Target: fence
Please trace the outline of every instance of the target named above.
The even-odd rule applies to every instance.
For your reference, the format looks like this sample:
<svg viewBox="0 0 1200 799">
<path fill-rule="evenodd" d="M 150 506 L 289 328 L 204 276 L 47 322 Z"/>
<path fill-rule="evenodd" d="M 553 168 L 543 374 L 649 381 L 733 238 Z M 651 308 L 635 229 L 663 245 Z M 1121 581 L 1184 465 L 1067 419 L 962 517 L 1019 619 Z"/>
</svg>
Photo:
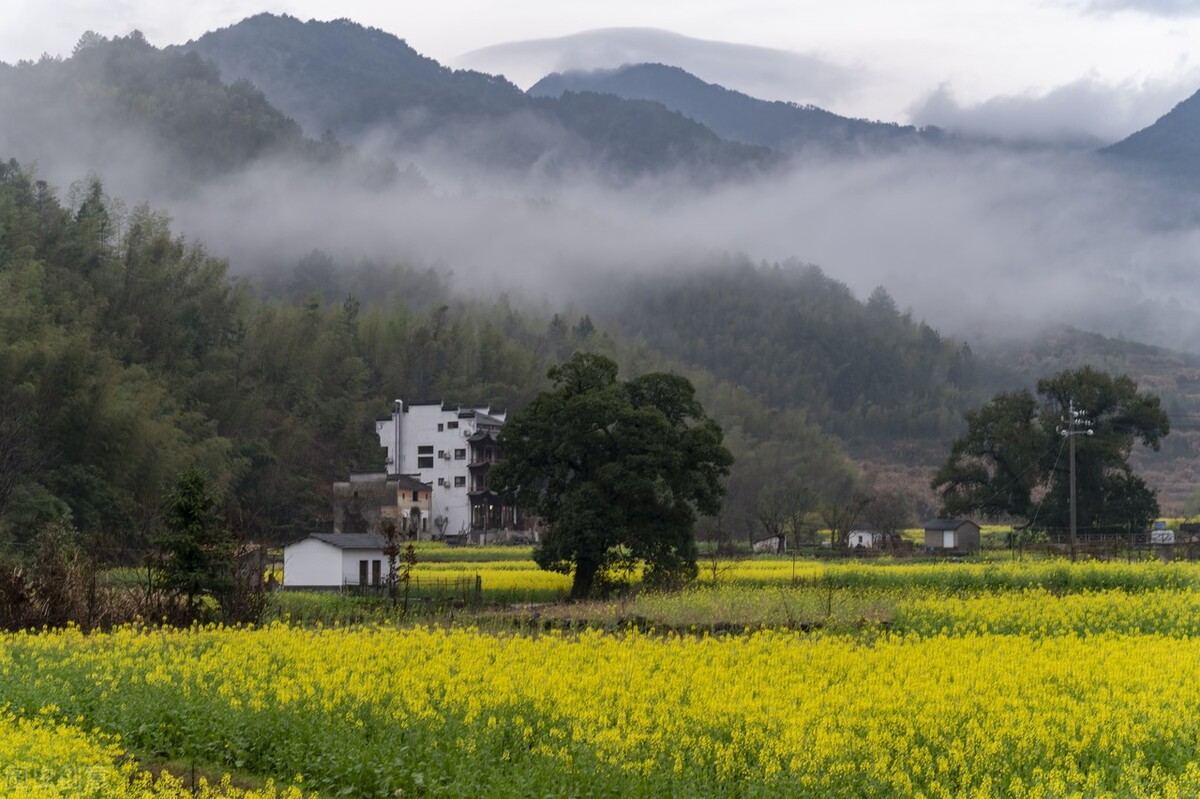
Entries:
<svg viewBox="0 0 1200 799">
<path fill-rule="evenodd" d="M 422 579 L 417 575 L 411 576 L 407 591 L 407 600 L 435 604 L 476 606 L 482 603 L 482 580 L 479 574 L 469 577 L 461 577 L 450 579 Z M 346 584 L 342 587 L 343 593 L 361 596 L 391 597 L 393 589 L 397 598 L 403 598 L 406 594 L 405 585 L 399 584 L 394 586 Z"/>
</svg>

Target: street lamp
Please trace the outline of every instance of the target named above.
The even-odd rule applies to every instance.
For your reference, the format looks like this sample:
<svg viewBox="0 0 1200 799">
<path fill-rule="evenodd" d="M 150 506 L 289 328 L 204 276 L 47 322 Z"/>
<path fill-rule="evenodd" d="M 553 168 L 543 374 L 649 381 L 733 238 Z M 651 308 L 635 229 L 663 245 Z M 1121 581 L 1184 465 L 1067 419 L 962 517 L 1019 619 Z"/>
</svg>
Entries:
<svg viewBox="0 0 1200 799">
<path fill-rule="evenodd" d="M 1093 436 L 1094 432 L 1091 421 L 1087 417 L 1086 411 L 1075 409 L 1073 397 L 1069 402 L 1068 415 L 1065 420 L 1066 426 L 1057 428 L 1059 434 L 1069 440 L 1069 496 L 1070 518 L 1070 549 L 1072 562 L 1076 559 L 1077 537 L 1075 451 L 1075 437 L 1080 435 Z"/>
</svg>

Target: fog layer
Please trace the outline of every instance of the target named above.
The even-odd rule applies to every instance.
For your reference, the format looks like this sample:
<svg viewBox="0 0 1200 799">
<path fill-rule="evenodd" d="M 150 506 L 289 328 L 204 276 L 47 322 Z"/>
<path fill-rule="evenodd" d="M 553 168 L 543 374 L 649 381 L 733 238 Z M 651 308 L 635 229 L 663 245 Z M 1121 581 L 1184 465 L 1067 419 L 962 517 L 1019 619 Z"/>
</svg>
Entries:
<svg viewBox="0 0 1200 799">
<path fill-rule="evenodd" d="M 757 261 L 814 263 L 865 298 L 876 285 L 884 285 L 900 305 L 944 332 L 973 341 L 984 335 L 1022 336 L 1052 322 L 1193 351 L 1200 320 L 1187 299 L 1196 294 L 1200 229 L 1193 199 L 1112 171 L 1096 157 L 981 149 L 964 152 L 917 150 L 897 155 L 834 160 L 804 156 L 764 177 L 698 187 L 684 176 L 672 175 L 615 187 L 582 169 L 533 178 L 492 175 L 438 150 L 376 152 L 416 166 L 429 186 L 404 181 L 371 188 L 351 174 L 266 158 L 238 172 L 168 190 L 161 178 L 169 158 L 151 142 L 133 134 L 56 126 L 41 132 L 30 122 L 0 128 L 0 156 L 16 158 L 62 189 L 92 169 L 100 175 L 109 194 L 131 204 L 145 201 L 172 214 L 176 230 L 228 258 L 235 273 L 248 275 L 295 261 L 318 247 L 347 265 L 365 258 L 442 265 L 467 290 L 586 305 L 597 289 L 624 275 L 697 267 L 724 253 L 742 253 Z"/>
</svg>

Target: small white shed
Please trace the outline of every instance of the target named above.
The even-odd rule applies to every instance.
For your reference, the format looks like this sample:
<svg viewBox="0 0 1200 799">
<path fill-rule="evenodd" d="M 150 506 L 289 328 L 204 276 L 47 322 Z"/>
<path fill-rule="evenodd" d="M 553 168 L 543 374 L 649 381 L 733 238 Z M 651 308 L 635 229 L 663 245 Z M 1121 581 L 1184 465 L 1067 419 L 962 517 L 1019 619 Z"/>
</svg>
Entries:
<svg viewBox="0 0 1200 799">
<path fill-rule="evenodd" d="M 385 552 L 387 541 L 383 536 L 375 534 L 319 533 L 284 546 L 284 572 L 283 587 L 289 589 L 340 589 L 347 586 L 380 586 L 385 584 L 389 575 L 388 561 Z"/>
<path fill-rule="evenodd" d="M 758 553 L 783 554 L 786 550 L 786 542 L 785 537 L 781 534 L 774 534 L 753 540 L 752 545 L 752 552 Z"/>
<path fill-rule="evenodd" d="M 871 549 L 880 547 L 883 542 L 883 534 L 877 531 L 856 529 L 851 531 L 848 535 L 848 540 L 847 544 L 850 549 L 861 548 Z"/>
</svg>

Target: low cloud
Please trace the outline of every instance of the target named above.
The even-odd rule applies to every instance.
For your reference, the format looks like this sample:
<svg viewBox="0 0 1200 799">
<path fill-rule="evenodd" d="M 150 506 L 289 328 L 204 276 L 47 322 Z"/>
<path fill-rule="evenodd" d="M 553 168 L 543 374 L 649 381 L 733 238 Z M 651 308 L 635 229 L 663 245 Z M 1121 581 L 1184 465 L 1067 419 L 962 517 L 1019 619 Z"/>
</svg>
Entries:
<svg viewBox="0 0 1200 799">
<path fill-rule="evenodd" d="M 1192 351 L 1200 337 L 1200 315 L 1177 299 L 1200 295 L 1200 219 L 1188 213 L 1196 201 L 1108 169 L 1104 158 L 1062 151 L 1017 153 L 1001 148 L 937 150 L 926 148 L 884 156 L 798 160 L 771 175 L 697 189 L 677 174 L 616 186 L 564 161 L 557 169 L 489 172 L 444 147 L 398 150 L 393 135 L 372 138 L 401 165 L 415 164 L 429 185 L 367 186 L 351 172 L 267 159 L 232 174 L 166 190 L 162 181 L 172 162 L 153 142 L 120 129 L 89 125 L 60 109 L 39 119 L 32 111 L 17 125 L 0 128 L 0 156 L 38 165 L 39 175 L 62 187 L 96 169 L 110 194 L 132 204 L 145 200 L 173 215 L 175 231 L 201 240 L 239 274 L 254 276 L 322 249 L 342 264 L 377 262 L 443 266 L 463 291 L 492 295 L 507 291 L 514 302 L 585 305 L 625 277 L 696 268 L 728 253 L 742 253 L 756 262 L 812 262 L 863 297 L 883 284 L 901 305 L 947 334 L 973 341 L 986 332 L 1020 335 L 1054 322 Z M 491 128 L 473 134 L 489 140 Z"/>
<path fill-rule="evenodd" d="M 965 104 L 957 100 L 950 84 L 943 84 L 911 108 L 908 114 L 916 125 L 935 125 L 958 133 L 1016 141 L 1098 145 L 1113 143 L 1152 123 L 1200 87 L 1200 70 L 1192 69 L 1184 77 L 1170 81 L 1148 81 L 1114 84 L 1089 76 L 1042 93 L 1033 92 L 992 98 L 977 104 Z"/>
<path fill-rule="evenodd" d="M 770 178 L 695 193 L 672 181 L 649 181 L 619 190 L 581 176 L 565 181 L 516 183 L 479 177 L 468 180 L 427 160 L 421 165 L 434 187 L 429 192 L 375 192 L 348 187 L 333 193 L 315 175 L 272 165 L 210 185 L 201 194 L 171 206 L 181 227 L 231 257 L 236 271 L 252 271 L 263 261 L 287 262 L 319 246 L 348 264 L 361 257 L 445 264 L 464 291 L 507 292 L 517 301 L 584 304 L 602 287 L 610 287 L 625 277 L 698 267 L 729 251 L 772 263 L 795 259 L 816 264 L 864 298 L 880 283 L 905 307 L 946 333 L 973 341 L 984 335 L 1020 336 L 1057 322 L 1181 349 L 1194 349 L 1200 317 L 1176 301 L 1200 291 L 1200 221 L 1192 219 L 1164 228 L 1161 210 L 1176 203 L 1162 188 L 1107 171 L 1097 157 L 981 150 L 967 153 L 924 152 L 854 160 L 800 163 Z"/>
<path fill-rule="evenodd" d="M 1164 17 L 1190 17 L 1200 15 L 1200 7 L 1192 0 L 1068 0 L 1064 4 L 1090 13 L 1105 14 L 1122 11 L 1129 11 Z"/>
<path fill-rule="evenodd" d="M 691 38 L 662 30 L 642 28 L 611 28 L 584 32 L 565 37 L 513 42 L 472 51 L 455 59 L 454 66 L 502 74 L 525 89 L 551 72 L 616 68 L 626 64 L 663 63 L 683 69 L 703 79 L 764 99 L 828 105 L 857 89 L 864 77 L 859 70 L 839 65 L 817 55 L 740 44 Z"/>
</svg>

